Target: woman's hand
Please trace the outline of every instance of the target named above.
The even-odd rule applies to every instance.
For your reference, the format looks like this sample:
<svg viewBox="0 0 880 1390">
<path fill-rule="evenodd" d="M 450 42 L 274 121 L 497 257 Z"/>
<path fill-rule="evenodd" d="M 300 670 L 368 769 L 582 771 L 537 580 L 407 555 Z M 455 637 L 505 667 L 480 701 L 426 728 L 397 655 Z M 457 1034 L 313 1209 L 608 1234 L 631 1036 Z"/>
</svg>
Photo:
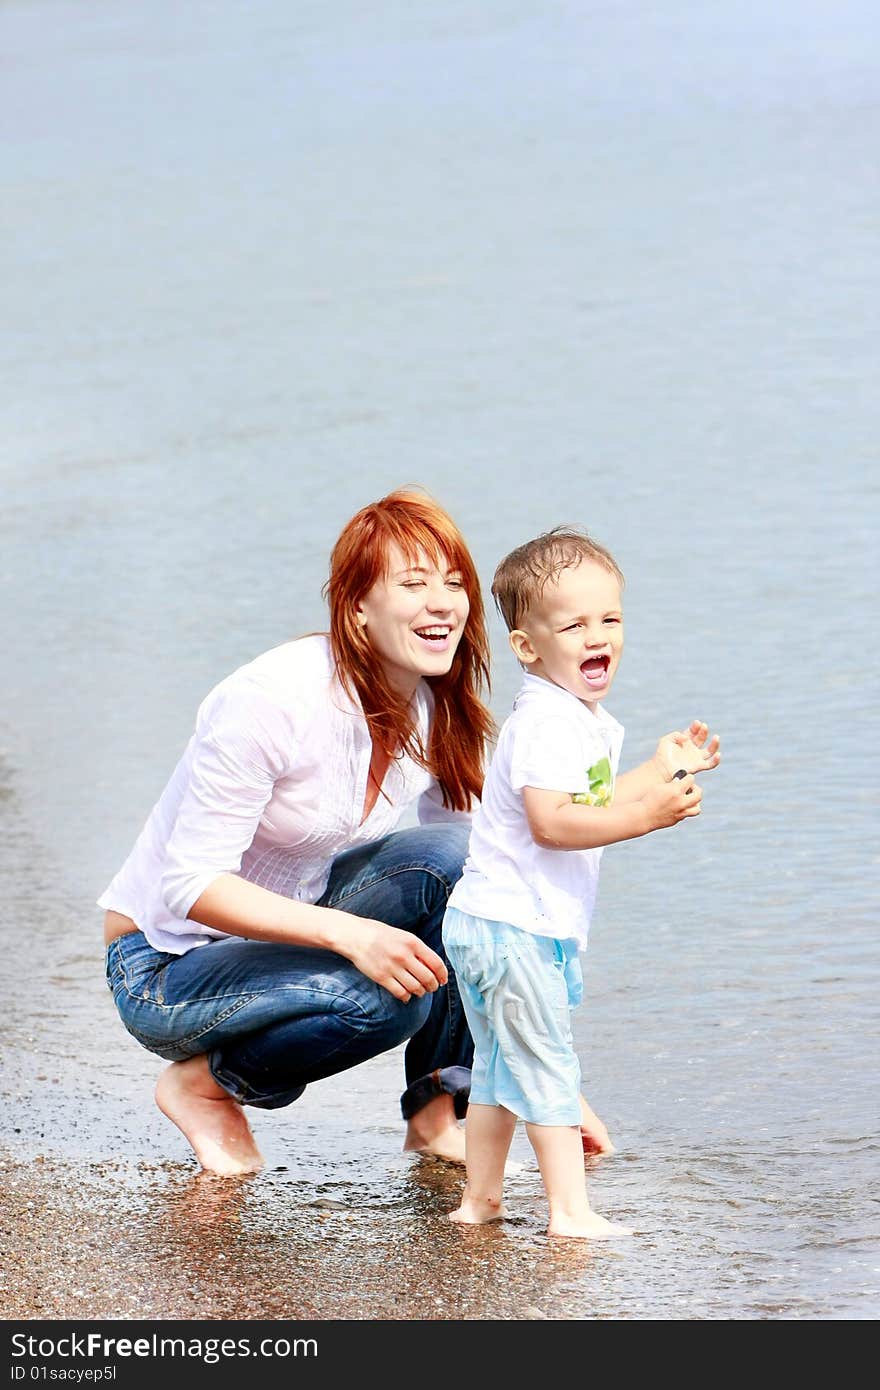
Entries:
<svg viewBox="0 0 880 1390">
<path fill-rule="evenodd" d="M 695 719 L 686 731 L 676 731 L 661 738 L 657 750 L 657 758 L 670 775 L 681 769 L 693 774 L 710 770 L 718 765 L 721 757 L 719 749 L 720 739 L 717 734 L 709 738 L 708 725 Z"/>
<path fill-rule="evenodd" d="M 404 1002 L 434 991 L 448 981 L 448 971 L 443 959 L 415 935 L 373 919 L 359 918 L 350 914 L 340 914 L 346 919 L 334 944 L 334 949 L 347 958 L 365 975 L 385 988 L 395 997 Z"/>
<path fill-rule="evenodd" d="M 447 982 L 448 972 L 444 961 L 417 936 L 374 919 L 360 917 L 337 909 L 298 902 L 229 873 L 219 875 L 198 899 L 188 915 L 193 920 L 248 939 L 316 947 L 333 951 L 351 961 L 359 971 L 405 1002 L 435 990 Z"/>
</svg>

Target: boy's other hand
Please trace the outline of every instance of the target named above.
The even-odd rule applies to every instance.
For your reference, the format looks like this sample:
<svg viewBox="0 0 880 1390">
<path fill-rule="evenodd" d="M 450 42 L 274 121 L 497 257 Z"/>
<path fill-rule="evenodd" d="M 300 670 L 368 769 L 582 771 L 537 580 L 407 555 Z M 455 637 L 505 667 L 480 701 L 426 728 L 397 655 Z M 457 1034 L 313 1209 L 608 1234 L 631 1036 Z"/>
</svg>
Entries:
<svg viewBox="0 0 880 1390">
<path fill-rule="evenodd" d="M 692 774 L 704 772 L 712 769 L 718 765 L 721 759 L 719 748 L 721 739 L 716 733 L 710 737 L 707 724 L 695 719 L 686 731 L 674 731 L 660 739 L 657 750 L 657 757 L 670 777 L 681 768 Z"/>
<path fill-rule="evenodd" d="M 699 815 L 701 810 L 702 793 L 691 773 L 684 777 L 652 787 L 641 800 L 648 815 L 651 830 L 671 827 L 686 818 Z"/>
</svg>

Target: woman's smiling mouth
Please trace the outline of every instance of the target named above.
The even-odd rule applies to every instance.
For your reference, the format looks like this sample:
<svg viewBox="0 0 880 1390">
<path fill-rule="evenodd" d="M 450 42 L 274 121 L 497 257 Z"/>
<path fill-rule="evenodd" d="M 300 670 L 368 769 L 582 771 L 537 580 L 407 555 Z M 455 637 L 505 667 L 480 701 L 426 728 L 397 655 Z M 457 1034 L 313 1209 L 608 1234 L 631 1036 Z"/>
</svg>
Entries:
<svg viewBox="0 0 880 1390">
<path fill-rule="evenodd" d="M 448 650 L 452 627 L 447 624 L 433 624 L 414 629 L 415 635 L 430 649 L 439 653 Z"/>
</svg>

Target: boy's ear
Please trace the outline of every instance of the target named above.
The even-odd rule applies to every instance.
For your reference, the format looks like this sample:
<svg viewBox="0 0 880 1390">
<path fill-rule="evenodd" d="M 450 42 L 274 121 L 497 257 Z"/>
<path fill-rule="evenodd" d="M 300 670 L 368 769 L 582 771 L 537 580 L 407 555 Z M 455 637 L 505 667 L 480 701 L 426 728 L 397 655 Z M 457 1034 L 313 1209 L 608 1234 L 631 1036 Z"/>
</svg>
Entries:
<svg viewBox="0 0 880 1390">
<path fill-rule="evenodd" d="M 515 655 L 520 662 L 526 665 L 531 665 L 538 657 L 533 647 L 528 633 L 520 629 L 514 629 L 509 632 L 509 643 Z"/>
</svg>

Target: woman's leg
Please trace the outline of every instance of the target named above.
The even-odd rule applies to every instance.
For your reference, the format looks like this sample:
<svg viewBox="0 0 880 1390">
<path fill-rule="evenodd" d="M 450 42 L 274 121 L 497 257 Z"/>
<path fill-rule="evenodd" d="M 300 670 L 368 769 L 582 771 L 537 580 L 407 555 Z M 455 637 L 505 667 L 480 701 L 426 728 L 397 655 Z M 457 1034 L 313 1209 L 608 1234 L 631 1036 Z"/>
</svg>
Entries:
<svg viewBox="0 0 880 1390">
<path fill-rule="evenodd" d="M 156 1097 L 160 1109 L 182 1130 L 205 1168 L 224 1174 L 253 1171 L 262 1164 L 241 1106 L 245 1103 L 269 1109 L 287 1105 L 301 1094 L 308 1082 L 341 1071 L 402 1042 L 423 1023 L 430 1005 L 426 999 L 403 1004 L 332 952 L 225 938 L 177 957 L 154 951 L 140 933 L 114 941 L 108 950 L 108 979 L 124 1024 L 141 1043 L 173 1063 L 160 1077 Z"/>
<path fill-rule="evenodd" d="M 204 1169 L 222 1176 L 233 1176 L 256 1172 L 263 1166 L 263 1160 L 253 1136 L 243 1108 L 212 1076 L 206 1053 L 183 1061 L 172 1062 L 161 1074 L 156 1087 L 155 1097 L 158 1107 L 183 1133 Z"/>
<path fill-rule="evenodd" d="M 407 1037 L 413 1021 L 405 1006 L 394 1000 L 395 1009 L 383 1010 L 380 1006 L 361 1014 L 326 1006 L 298 1016 L 285 1018 L 185 1061 L 173 1062 L 160 1077 L 155 1096 L 160 1109 L 179 1127 L 190 1143 L 204 1168 L 225 1175 L 257 1171 L 263 1164 L 243 1109 L 244 1103 L 269 1109 L 288 1104 L 302 1093 L 308 1082 L 336 1074 L 391 1048 Z M 302 978 L 296 992 L 315 996 L 314 977 Z"/>
<path fill-rule="evenodd" d="M 449 822 L 397 832 L 372 845 L 349 851 L 337 857 L 321 903 L 361 916 L 372 917 L 416 934 L 445 960 L 441 929 L 449 895 L 460 875 L 467 851 L 468 827 Z M 450 967 L 448 983 L 428 997 L 429 1011 L 423 1024 L 412 1036 L 405 1055 L 406 1090 L 401 1099 L 401 1111 L 408 1124 L 404 1148 L 463 1163 L 465 1158 L 464 1134 L 457 1122 L 466 1112 L 473 1047 L 453 971 Z"/>
<path fill-rule="evenodd" d="M 302 998 L 280 1010 L 273 999 L 268 1009 L 278 1016 L 257 1031 L 244 1030 L 239 1019 L 216 1034 L 210 1062 L 214 1076 L 247 1103 L 272 1107 L 289 1103 L 310 1082 L 341 1072 L 410 1038 L 404 1062 L 409 1085 L 403 1099 L 404 1111 L 413 1117 L 437 1101 L 454 1125 L 457 1094 L 467 1089 L 473 1047 L 452 970 L 447 985 L 422 998 L 402 1003 L 335 953 L 312 949 L 270 946 L 238 940 L 221 942 L 225 975 L 215 962 L 211 979 L 235 992 L 254 969 L 253 945 L 265 952 L 265 964 L 252 986 L 264 1002 L 279 982 Z M 337 857 L 320 904 L 414 932 L 445 960 L 441 932 L 448 895 L 460 873 L 467 842 L 466 827 L 436 825 L 401 831 Z M 274 961 L 272 952 L 296 952 L 297 978 L 284 980 L 285 960 Z M 247 1015 L 266 1011 L 265 1002 L 247 1006 Z M 247 954 L 247 968 L 240 971 L 235 958 Z M 183 962 L 198 954 L 190 951 Z"/>
<path fill-rule="evenodd" d="M 216 1163 L 206 1162 L 205 1127 L 215 1145 L 218 1124 L 206 1124 L 223 1093 L 237 1102 L 272 1108 L 291 1103 L 309 1082 L 341 1071 L 415 1036 L 415 1065 L 408 1052 L 407 1067 L 410 1078 L 417 1065 L 431 1065 L 435 1076 L 416 1077 L 407 1093 L 412 1109 L 406 1144 L 464 1160 L 462 1135 L 455 1122 L 467 1081 L 472 1046 L 454 986 L 404 1005 L 333 952 L 225 938 L 177 957 L 153 951 L 140 934 L 120 938 L 108 949 L 108 978 L 125 1025 L 146 1046 L 175 1062 L 160 1084 L 159 1104 L 189 1138 L 203 1163 L 219 1172 Z M 337 858 L 322 903 L 415 931 L 442 955 L 440 931 L 448 893 L 460 872 L 468 835 L 460 826 L 432 826 L 398 833 Z M 221 1119 L 218 1126 L 235 1150 L 244 1143 L 241 1123 Z M 257 1164 L 256 1146 L 243 1161 Z M 192 1125 L 190 1114 L 202 1117 Z"/>
</svg>

